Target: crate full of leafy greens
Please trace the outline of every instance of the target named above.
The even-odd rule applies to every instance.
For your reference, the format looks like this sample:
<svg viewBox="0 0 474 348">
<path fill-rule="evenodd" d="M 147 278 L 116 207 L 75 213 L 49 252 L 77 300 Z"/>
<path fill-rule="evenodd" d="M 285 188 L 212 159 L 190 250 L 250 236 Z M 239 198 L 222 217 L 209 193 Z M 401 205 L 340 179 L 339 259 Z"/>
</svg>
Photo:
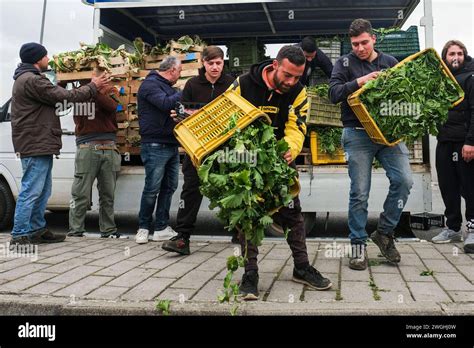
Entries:
<svg viewBox="0 0 474 348">
<path fill-rule="evenodd" d="M 459 104 L 464 99 L 464 93 L 450 71 L 433 48 L 429 48 L 407 58 L 393 67 L 383 72 L 374 80 L 370 81 L 357 91 L 349 96 L 348 102 L 352 109 L 374 143 L 393 146 L 404 140 L 409 144 L 427 134 L 437 135 L 438 131 L 437 126 L 446 122 L 449 109 Z"/>
<path fill-rule="evenodd" d="M 328 97 L 329 88 L 328 84 L 321 84 L 316 86 L 312 86 L 307 89 L 309 108 L 307 116 L 306 123 L 310 125 L 342 127 L 341 116 L 341 111 L 339 103 L 336 105 L 332 104 Z"/>
<path fill-rule="evenodd" d="M 345 154 L 341 144 L 342 128 L 336 127 L 314 127 L 310 133 L 311 160 L 313 165 L 332 164 L 346 164 Z"/>
</svg>

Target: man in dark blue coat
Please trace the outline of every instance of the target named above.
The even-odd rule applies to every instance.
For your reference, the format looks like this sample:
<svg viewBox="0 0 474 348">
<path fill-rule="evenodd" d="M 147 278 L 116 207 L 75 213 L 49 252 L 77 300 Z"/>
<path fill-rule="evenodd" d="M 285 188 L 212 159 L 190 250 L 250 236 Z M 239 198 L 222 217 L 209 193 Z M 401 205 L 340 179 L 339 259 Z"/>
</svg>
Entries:
<svg viewBox="0 0 474 348">
<path fill-rule="evenodd" d="M 139 216 L 139 227 L 136 237 L 136 243 L 147 243 L 149 232 L 153 230 L 153 213 L 156 205 L 155 220 L 153 240 L 159 240 L 165 237 L 172 237 L 176 234 L 168 224 L 169 220 L 169 213 L 172 197 L 178 185 L 179 163 L 178 142 L 173 133 L 176 123 L 170 116 L 171 110 L 175 110 L 176 102 L 182 98 L 182 93 L 177 91 L 172 86 L 178 81 L 182 69 L 181 62 L 174 57 L 169 56 L 163 61 L 157 71 L 151 71 L 141 85 L 139 89 L 137 98 L 139 122 L 141 139 L 141 156 L 145 169 L 145 183 L 142 195 Z"/>
</svg>

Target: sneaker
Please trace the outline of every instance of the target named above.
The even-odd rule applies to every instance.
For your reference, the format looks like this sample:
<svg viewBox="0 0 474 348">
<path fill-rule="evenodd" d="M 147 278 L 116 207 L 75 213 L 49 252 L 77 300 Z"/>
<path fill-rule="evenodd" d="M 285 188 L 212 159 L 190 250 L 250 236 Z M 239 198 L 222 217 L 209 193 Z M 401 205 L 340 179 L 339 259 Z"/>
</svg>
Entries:
<svg viewBox="0 0 474 348">
<path fill-rule="evenodd" d="M 178 234 L 177 232 L 173 230 L 170 226 L 167 226 L 166 228 L 162 230 L 154 231 L 153 237 L 153 241 L 165 241 L 177 236 Z"/>
<path fill-rule="evenodd" d="M 30 238 L 27 236 L 25 236 L 13 237 L 13 235 L 9 243 L 9 250 L 14 250 L 20 248 L 28 247 L 32 245 L 34 243 L 31 243 Z"/>
<path fill-rule="evenodd" d="M 42 228 L 41 230 L 35 231 L 29 236 L 31 243 L 36 244 L 51 243 L 55 243 L 62 242 L 66 239 L 66 235 L 64 234 L 57 234 L 52 232 L 47 228 Z"/>
<path fill-rule="evenodd" d="M 363 270 L 367 269 L 368 265 L 368 259 L 366 249 L 364 245 L 354 245 L 356 244 L 352 245 L 352 253 L 349 262 L 349 268 L 355 270 Z"/>
<path fill-rule="evenodd" d="M 464 249 L 465 253 L 474 253 L 474 221 L 469 221 L 466 226 L 467 226 L 467 236 L 464 241 Z"/>
<path fill-rule="evenodd" d="M 182 255 L 190 255 L 190 246 L 189 248 L 190 243 L 189 238 L 186 238 L 182 235 L 178 234 L 178 235 L 163 243 L 162 248 L 164 250 L 172 252 L 175 252 Z"/>
<path fill-rule="evenodd" d="M 148 243 L 149 230 L 145 229 L 138 229 L 135 239 L 136 243 L 140 244 L 144 244 Z"/>
<path fill-rule="evenodd" d="M 77 232 L 71 231 L 67 233 L 67 236 L 70 237 L 82 237 L 84 236 L 84 232 Z"/>
<path fill-rule="evenodd" d="M 444 228 L 439 234 L 432 238 L 431 242 L 438 244 L 444 243 L 457 242 L 461 241 L 462 237 L 462 233 L 461 230 L 457 231 L 448 228 Z"/>
<path fill-rule="evenodd" d="M 102 232 L 100 237 L 102 238 L 119 239 L 125 239 L 129 238 L 125 236 L 123 238 L 121 234 L 117 232 L 111 233 L 104 233 Z"/>
<path fill-rule="evenodd" d="M 239 289 L 239 293 L 242 299 L 246 301 L 258 300 L 259 296 L 258 287 L 259 276 L 257 271 L 251 270 L 252 271 L 245 272 L 240 283 Z"/>
<path fill-rule="evenodd" d="M 304 269 L 300 269 L 294 268 L 293 271 L 293 281 L 304 284 L 315 290 L 326 290 L 332 287 L 332 282 L 328 279 L 323 277 L 320 272 L 310 265 Z"/>
<path fill-rule="evenodd" d="M 401 258 L 399 253 L 395 247 L 394 240 L 395 239 L 393 235 L 388 235 L 382 234 L 375 230 L 370 237 L 374 243 L 378 246 L 383 256 L 391 262 L 396 263 L 400 262 Z"/>
</svg>

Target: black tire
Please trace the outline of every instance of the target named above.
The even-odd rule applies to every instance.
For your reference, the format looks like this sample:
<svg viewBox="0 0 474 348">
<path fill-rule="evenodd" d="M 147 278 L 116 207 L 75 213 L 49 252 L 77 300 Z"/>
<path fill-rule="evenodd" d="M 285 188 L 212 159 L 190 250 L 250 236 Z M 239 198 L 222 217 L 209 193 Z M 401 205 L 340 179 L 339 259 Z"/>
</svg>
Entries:
<svg viewBox="0 0 474 348">
<path fill-rule="evenodd" d="M 8 185 L 4 180 L 0 180 L 0 230 L 5 230 L 11 228 L 13 220 L 15 209 L 15 201 L 10 189 Z"/>
</svg>

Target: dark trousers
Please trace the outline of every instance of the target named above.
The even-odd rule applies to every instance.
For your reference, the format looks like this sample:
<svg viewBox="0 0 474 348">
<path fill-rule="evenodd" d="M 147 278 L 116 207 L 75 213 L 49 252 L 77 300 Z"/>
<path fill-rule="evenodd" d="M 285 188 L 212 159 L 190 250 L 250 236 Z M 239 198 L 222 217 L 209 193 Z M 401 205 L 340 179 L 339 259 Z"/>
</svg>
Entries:
<svg viewBox="0 0 474 348">
<path fill-rule="evenodd" d="M 441 194 L 446 208 L 445 213 L 447 227 L 455 231 L 459 230 L 462 224 L 461 201 L 461 196 L 464 197 L 466 204 L 466 220 L 474 220 L 474 160 L 468 163 L 462 157 L 462 148 L 464 144 L 451 142 L 442 143 L 438 142 L 436 150 L 436 166 Z"/>
<path fill-rule="evenodd" d="M 306 235 L 299 197 L 297 195 L 288 207 L 284 207 L 272 216 L 275 223 L 279 224 L 284 229 L 289 228 L 290 230 L 288 234 L 287 241 L 292 253 L 294 264 L 297 268 L 302 268 L 309 265 L 306 243 Z M 245 272 L 252 270 L 258 271 L 257 259 L 258 253 L 258 247 L 252 244 L 248 240 L 246 245 L 245 237 L 242 232 L 239 236 L 241 244 L 242 255 L 245 255 L 245 247 L 247 247 L 247 261 L 245 265 Z M 293 162 L 290 166 L 296 168 Z"/>
<path fill-rule="evenodd" d="M 192 234 L 203 197 L 201 194 L 199 189 L 200 183 L 197 171 L 188 155 L 185 155 L 182 166 L 182 170 L 184 177 L 184 181 L 180 198 L 179 207 L 177 218 L 176 232 L 180 233 L 187 238 Z"/>
</svg>

